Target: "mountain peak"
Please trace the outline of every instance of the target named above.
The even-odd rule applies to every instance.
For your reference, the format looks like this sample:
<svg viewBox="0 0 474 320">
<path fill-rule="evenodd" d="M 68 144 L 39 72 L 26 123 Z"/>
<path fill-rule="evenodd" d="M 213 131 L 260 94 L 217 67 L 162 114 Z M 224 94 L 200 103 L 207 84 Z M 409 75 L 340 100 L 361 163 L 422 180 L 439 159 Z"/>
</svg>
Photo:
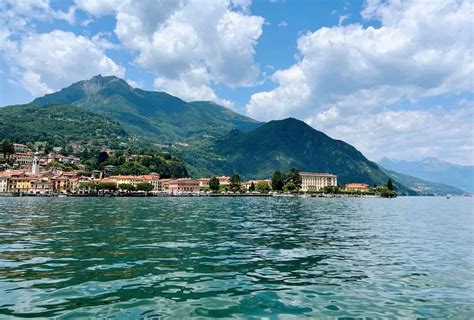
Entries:
<svg viewBox="0 0 474 320">
<path fill-rule="evenodd" d="M 87 93 L 95 93 L 105 88 L 109 88 L 115 90 L 124 91 L 128 91 L 133 88 L 124 80 L 115 76 L 105 76 L 105 77 L 99 74 L 90 79 L 78 82 L 72 85 L 72 86 L 76 85 L 81 86 L 83 90 Z"/>
</svg>

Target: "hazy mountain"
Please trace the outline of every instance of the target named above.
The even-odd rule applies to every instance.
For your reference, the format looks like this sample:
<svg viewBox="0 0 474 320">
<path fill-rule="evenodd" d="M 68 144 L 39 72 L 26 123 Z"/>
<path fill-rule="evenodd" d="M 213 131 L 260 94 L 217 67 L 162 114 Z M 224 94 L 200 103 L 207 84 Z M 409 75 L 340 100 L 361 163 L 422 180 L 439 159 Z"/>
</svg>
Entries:
<svg viewBox="0 0 474 320">
<path fill-rule="evenodd" d="M 442 196 L 450 194 L 453 195 L 462 195 L 466 193 L 466 192 L 458 188 L 453 187 L 448 185 L 434 182 L 427 181 L 422 179 L 407 175 L 402 174 L 388 169 L 382 169 L 396 181 L 408 188 L 415 191 L 421 195 L 435 195 Z"/>
<path fill-rule="evenodd" d="M 202 137 L 218 137 L 223 135 L 235 128 L 241 130 L 252 130 L 261 124 L 255 120 L 238 114 L 226 108 L 211 102 L 202 101 L 188 103 L 164 92 L 155 92 L 132 88 L 123 80 L 113 76 L 103 77 L 99 75 L 87 80 L 78 82 L 57 92 L 35 99 L 32 103 L 37 105 L 60 104 L 75 105 L 88 110 L 105 115 L 118 120 L 132 133 L 146 136 L 166 142 L 181 141 L 189 139 L 198 139 Z"/>
<path fill-rule="evenodd" d="M 454 164 L 434 158 L 427 158 L 420 161 L 409 161 L 393 160 L 386 158 L 382 158 L 379 163 L 384 168 L 425 180 L 449 185 L 463 190 L 469 192 L 474 192 L 474 166 L 463 166 Z"/>
</svg>

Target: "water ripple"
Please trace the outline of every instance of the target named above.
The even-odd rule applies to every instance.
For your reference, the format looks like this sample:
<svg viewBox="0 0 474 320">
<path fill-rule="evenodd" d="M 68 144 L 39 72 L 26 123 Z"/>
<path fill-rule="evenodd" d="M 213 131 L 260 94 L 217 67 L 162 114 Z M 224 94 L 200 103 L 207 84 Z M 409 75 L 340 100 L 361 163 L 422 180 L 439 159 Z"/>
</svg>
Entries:
<svg viewBox="0 0 474 320">
<path fill-rule="evenodd" d="M 92 199 L 0 198 L 0 316 L 27 317 L 96 318 L 185 318 L 196 317 L 249 318 L 363 318 L 469 318 L 474 312 L 474 277 L 473 200 L 461 198 L 446 199 L 436 198 L 358 199 L 270 198 L 120 198 Z"/>
</svg>

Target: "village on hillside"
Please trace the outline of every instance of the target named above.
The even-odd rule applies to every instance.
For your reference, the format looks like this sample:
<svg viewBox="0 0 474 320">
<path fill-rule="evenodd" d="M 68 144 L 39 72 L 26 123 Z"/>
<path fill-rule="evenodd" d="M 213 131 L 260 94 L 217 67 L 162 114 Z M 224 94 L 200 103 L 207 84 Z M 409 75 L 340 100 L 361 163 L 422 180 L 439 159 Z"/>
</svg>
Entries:
<svg viewBox="0 0 474 320">
<path fill-rule="evenodd" d="M 39 152 L 24 144 L 12 143 L 10 152 L 0 152 L 1 165 L 0 170 L 0 195 L 61 196 L 120 195 L 155 195 L 166 196 L 219 194 L 224 195 L 240 194 L 253 195 L 284 193 L 327 194 L 378 195 L 386 191 L 386 187 L 378 187 L 372 188 L 362 183 L 349 183 L 339 188 L 336 175 L 328 173 L 298 172 L 295 168 L 287 174 L 276 170 L 272 178 L 260 180 L 241 181 L 238 174 L 231 176 L 220 176 L 197 178 L 163 178 L 157 173 L 152 173 L 140 175 L 114 175 L 111 166 L 106 166 L 101 170 L 86 171 L 78 156 L 61 154 L 59 149 Z M 115 150 L 106 150 L 111 154 Z"/>
</svg>

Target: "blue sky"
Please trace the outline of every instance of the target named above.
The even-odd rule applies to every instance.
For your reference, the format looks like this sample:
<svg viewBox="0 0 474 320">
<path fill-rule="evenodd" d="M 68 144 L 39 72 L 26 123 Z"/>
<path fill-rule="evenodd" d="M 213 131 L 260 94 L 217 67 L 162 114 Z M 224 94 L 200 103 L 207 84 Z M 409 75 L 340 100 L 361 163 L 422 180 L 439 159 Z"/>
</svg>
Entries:
<svg viewBox="0 0 474 320">
<path fill-rule="evenodd" d="M 124 78 L 133 86 L 148 90 L 166 91 L 185 100 L 211 100 L 262 121 L 296 117 L 331 136 L 351 143 L 373 160 L 386 156 L 397 159 L 416 160 L 426 157 L 435 157 L 462 164 L 474 164 L 473 102 L 473 36 L 474 4 L 469 1 L 370 1 L 210 0 L 119 0 L 21 1 L 5 0 L 0 3 L 0 106 L 25 103 L 36 97 L 98 74 L 111 74 Z"/>
</svg>

